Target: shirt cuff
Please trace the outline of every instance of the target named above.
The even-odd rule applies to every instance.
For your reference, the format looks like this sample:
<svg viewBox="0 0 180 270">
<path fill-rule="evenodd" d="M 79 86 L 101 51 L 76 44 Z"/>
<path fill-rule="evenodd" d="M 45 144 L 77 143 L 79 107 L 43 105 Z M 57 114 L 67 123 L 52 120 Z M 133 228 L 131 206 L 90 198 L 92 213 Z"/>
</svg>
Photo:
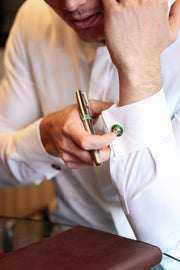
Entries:
<svg viewBox="0 0 180 270">
<path fill-rule="evenodd" d="M 116 138 L 111 144 L 111 148 L 114 154 L 114 157 L 116 157 L 134 152 L 141 149 L 145 147 L 149 147 L 164 139 L 169 136 L 172 132 L 172 127 L 168 111 L 164 93 L 163 88 L 159 92 L 148 98 L 126 106 L 119 107 L 115 104 L 107 110 L 102 112 L 102 117 L 105 124 L 109 132 L 113 125 L 119 125 L 123 128 L 123 132 L 121 136 Z"/>
<path fill-rule="evenodd" d="M 60 170 L 66 167 L 65 164 L 61 158 L 58 158 L 51 155 L 46 152 L 43 146 L 41 141 L 39 127 L 41 120 L 41 119 L 34 123 L 29 126 L 19 133 L 17 140 L 17 146 L 19 154 L 24 161 L 32 168 L 39 173 L 43 175 L 48 179 L 50 179 L 58 174 Z"/>
</svg>

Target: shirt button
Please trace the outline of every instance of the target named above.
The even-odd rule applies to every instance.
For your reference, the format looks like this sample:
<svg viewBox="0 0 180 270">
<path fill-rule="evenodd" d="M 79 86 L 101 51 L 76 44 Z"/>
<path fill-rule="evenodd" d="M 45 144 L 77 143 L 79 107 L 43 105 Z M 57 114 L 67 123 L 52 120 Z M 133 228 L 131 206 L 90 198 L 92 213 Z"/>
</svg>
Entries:
<svg viewBox="0 0 180 270">
<path fill-rule="evenodd" d="M 52 164 L 52 166 L 51 164 L 52 168 L 60 171 L 61 169 L 60 165 L 56 164 Z"/>
<path fill-rule="evenodd" d="M 120 124 L 116 124 L 112 126 L 111 131 L 115 133 L 116 133 L 117 137 L 119 137 L 123 134 L 123 130 L 122 126 L 118 125 Z"/>
</svg>

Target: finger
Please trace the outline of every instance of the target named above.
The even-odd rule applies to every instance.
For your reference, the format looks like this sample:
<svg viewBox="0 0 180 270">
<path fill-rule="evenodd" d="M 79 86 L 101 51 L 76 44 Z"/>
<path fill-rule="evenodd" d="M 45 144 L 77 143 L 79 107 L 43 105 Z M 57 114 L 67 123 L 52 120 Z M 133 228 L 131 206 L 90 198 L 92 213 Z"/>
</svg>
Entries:
<svg viewBox="0 0 180 270">
<path fill-rule="evenodd" d="M 95 163 L 91 156 L 91 161 L 90 163 L 88 162 L 84 162 L 86 161 L 88 160 L 84 160 L 84 161 L 83 163 L 82 160 L 78 160 L 77 158 L 74 158 L 71 156 L 70 155 L 68 159 L 68 155 L 66 152 L 67 156 L 67 161 L 65 162 L 67 167 L 71 169 L 77 169 L 86 168 L 90 167 L 95 166 Z M 111 152 L 109 147 L 108 147 L 105 149 L 100 150 L 100 154 L 101 156 L 102 162 L 105 162 L 109 160 L 110 158 L 110 152 Z"/>
<path fill-rule="evenodd" d="M 68 147 L 70 147 L 74 152 L 78 152 L 78 150 L 80 147 L 82 150 L 86 150 L 99 149 L 106 148 L 116 137 L 115 133 L 111 132 L 103 135 L 102 136 L 98 135 L 89 135 L 87 131 L 85 129 L 81 120 L 80 121 L 79 113 L 77 117 L 74 116 L 72 121 L 69 121 L 69 124 L 62 128 L 63 133 L 63 137 L 64 138 L 59 141 L 59 149 L 61 149 L 67 152 Z M 77 145 L 78 149 L 74 149 Z M 72 140 L 73 144 L 72 146 L 71 142 Z M 111 104 L 107 105 L 110 106 L 110 105 Z"/>
<path fill-rule="evenodd" d="M 62 158 L 68 168 L 70 168 L 69 166 L 73 165 L 71 164 L 76 164 L 76 168 L 87 167 L 96 165 L 95 164 L 95 163 L 90 153 L 91 152 L 85 151 L 88 152 L 84 155 L 81 155 L 80 153 L 79 157 L 77 157 L 65 152 L 66 153 L 62 153 Z"/>
<path fill-rule="evenodd" d="M 113 140 L 117 138 L 116 134 L 112 132 L 110 132 L 103 135 L 89 135 L 87 132 L 86 135 L 75 137 L 73 138 L 74 140 L 80 147 L 81 148 L 85 150 L 101 149 L 105 148 L 110 145 L 110 144 Z"/>
<path fill-rule="evenodd" d="M 78 144 L 74 143 L 71 139 L 67 138 L 63 141 L 62 140 L 60 145 L 61 151 L 61 157 L 64 161 L 66 164 L 70 162 L 71 163 L 75 163 L 79 162 L 83 163 L 88 164 L 93 167 L 94 163 L 94 162 L 90 153 L 90 150 L 99 149 L 101 150 L 102 160 L 105 161 L 109 159 L 110 152 L 109 145 L 113 139 L 117 138 L 115 133 L 111 132 L 109 133 L 102 135 L 104 136 L 94 135 L 86 135 L 85 137 L 81 137 L 80 136 L 81 140 Z M 83 142 L 84 138 L 86 141 L 84 146 Z"/>
<path fill-rule="evenodd" d="M 66 164 L 69 162 L 79 162 L 93 165 L 93 162 L 92 157 L 89 151 L 87 151 L 79 147 L 79 145 L 75 144 L 73 141 L 68 138 L 65 139 L 59 142 L 59 149 L 60 155 L 63 160 Z"/>
<path fill-rule="evenodd" d="M 76 162 L 69 162 L 65 165 L 70 169 L 80 169 L 92 167 L 92 165 L 84 164 Z"/>
<path fill-rule="evenodd" d="M 176 0 L 171 7 L 169 15 L 169 24 L 170 34 L 171 42 L 175 41 L 177 37 L 180 27 L 180 0 Z"/>
<path fill-rule="evenodd" d="M 107 148 L 100 150 L 100 152 L 101 158 L 103 162 L 108 161 L 110 158 L 110 154 L 111 152 L 110 147 L 107 147 Z"/>
<path fill-rule="evenodd" d="M 96 118 L 100 115 L 102 111 L 106 110 L 114 104 L 111 102 L 105 102 L 97 100 L 89 100 L 90 106 L 90 113 L 92 118 Z"/>
</svg>

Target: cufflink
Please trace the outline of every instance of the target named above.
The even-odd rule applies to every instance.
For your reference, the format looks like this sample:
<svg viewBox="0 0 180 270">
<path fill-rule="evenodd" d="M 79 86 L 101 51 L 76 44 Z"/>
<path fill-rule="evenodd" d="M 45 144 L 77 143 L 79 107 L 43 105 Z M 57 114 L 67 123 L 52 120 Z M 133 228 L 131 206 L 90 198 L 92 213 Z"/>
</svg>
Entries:
<svg viewBox="0 0 180 270">
<path fill-rule="evenodd" d="M 120 125 L 116 124 L 112 126 L 111 131 L 115 133 L 116 133 L 117 137 L 120 137 L 123 133 L 123 129 Z"/>
<path fill-rule="evenodd" d="M 51 166 L 53 169 L 61 171 L 61 169 L 60 165 L 56 164 L 52 164 Z"/>
</svg>

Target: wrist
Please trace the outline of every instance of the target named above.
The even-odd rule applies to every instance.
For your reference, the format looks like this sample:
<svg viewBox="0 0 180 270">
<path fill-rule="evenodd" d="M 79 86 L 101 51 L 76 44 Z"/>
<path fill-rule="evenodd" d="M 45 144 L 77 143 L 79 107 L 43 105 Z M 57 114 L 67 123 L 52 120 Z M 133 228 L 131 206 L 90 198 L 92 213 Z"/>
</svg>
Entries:
<svg viewBox="0 0 180 270">
<path fill-rule="evenodd" d="M 55 147 L 54 146 L 54 141 L 53 143 L 52 138 L 50 132 L 49 132 L 52 128 L 47 119 L 48 117 L 48 116 L 42 119 L 39 127 L 40 135 L 41 142 L 44 148 L 47 153 L 56 157 L 59 157 L 59 154 L 57 152 Z"/>
<path fill-rule="evenodd" d="M 140 69 L 137 65 L 137 67 L 133 69 L 126 70 L 125 72 L 121 69 L 122 70 L 118 70 L 119 76 L 120 89 L 119 98 L 119 106 L 123 106 L 125 105 L 134 103 L 151 96 L 158 92 L 162 87 L 161 82 L 160 64 L 155 64 L 155 62 L 154 61 L 153 65 L 148 64 L 146 65 L 142 65 Z"/>
</svg>

